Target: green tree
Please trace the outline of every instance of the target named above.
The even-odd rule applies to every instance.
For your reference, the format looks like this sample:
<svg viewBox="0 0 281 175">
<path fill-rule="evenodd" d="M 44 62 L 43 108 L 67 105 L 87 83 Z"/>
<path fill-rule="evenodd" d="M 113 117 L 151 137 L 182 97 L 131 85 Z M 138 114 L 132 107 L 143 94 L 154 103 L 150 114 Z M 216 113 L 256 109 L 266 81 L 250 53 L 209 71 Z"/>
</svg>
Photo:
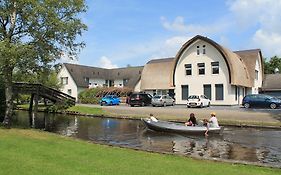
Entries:
<svg viewBox="0 0 281 175">
<path fill-rule="evenodd" d="M 264 70 L 265 74 L 273 74 L 276 68 L 280 69 L 278 70 L 281 71 L 281 57 L 275 56 L 273 57 L 271 57 L 269 61 L 265 61 L 264 64 Z M 266 60 L 265 58 L 264 60 Z"/>
<path fill-rule="evenodd" d="M 8 129 L 11 123 L 10 120 L 12 113 L 12 85 L 13 73 L 15 69 L 27 72 L 35 72 L 41 67 L 46 67 L 57 59 L 59 59 L 62 54 L 67 54 L 72 58 L 74 58 L 79 50 L 84 46 L 83 42 L 78 41 L 77 36 L 81 35 L 83 31 L 87 28 L 85 24 L 82 23 L 79 17 L 80 14 L 86 11 L 86 8 L 84 0 L 10 0 L 0 0 L 0 74 L 3 74 L 5 87 L 6 107 L 5 117 L 4 117 L 3 123 Z"/>
</svg>

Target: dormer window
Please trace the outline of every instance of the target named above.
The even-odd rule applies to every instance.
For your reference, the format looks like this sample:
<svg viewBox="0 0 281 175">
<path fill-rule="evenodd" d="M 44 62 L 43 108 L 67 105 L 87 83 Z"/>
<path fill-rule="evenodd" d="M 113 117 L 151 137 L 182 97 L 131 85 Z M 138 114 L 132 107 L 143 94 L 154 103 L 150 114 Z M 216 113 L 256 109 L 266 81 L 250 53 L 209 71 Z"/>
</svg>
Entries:
<svg viewBox="0 0 281 175">
<path fill-rule="evenodd" d="M 255 70 L 255 80 L 258 80 L 258 72 L 259 74 L 258 70 Z"/>
<path fill-rule="evenodd" d="M 197 46 L 197 55 L 200 55 L 200 46 Z"/>
<path fill-rule="evenodd" d="M 207 46 L 203 45 L 203 54 L 206 54 L 206 47 Z"/>
</svg>

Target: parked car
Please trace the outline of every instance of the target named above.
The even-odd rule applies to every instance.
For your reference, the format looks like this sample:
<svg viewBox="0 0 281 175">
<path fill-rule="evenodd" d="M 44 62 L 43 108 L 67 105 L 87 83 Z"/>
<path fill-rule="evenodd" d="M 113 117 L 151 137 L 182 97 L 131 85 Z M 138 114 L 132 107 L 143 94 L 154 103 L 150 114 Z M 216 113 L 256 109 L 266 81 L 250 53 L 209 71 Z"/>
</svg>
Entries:
<svg viewBox="0 0 281 175">
<path fill-rule="evenodd" d="M 120 98 L 115 95 L 108 95 L 104 96 L 100 101 L 100 104 L 101 106 L 106 105 L 119 105 L 120 103 Z"/>
<path fill-rule="evenodd" d="M 151 102 L 152 106 L 163 106 L 172 105 L 172 107 L 175 103 L 175 100 L 171 97 L 168 95 L 157 95 L 153 96 L 153 97 Z"/>
<path fill-rule="evenodd" d="M 252 94 L 250 95 L 246 95 L 243 99 L 242 104 L 245 108 L 258 107 L 268 107 L 272 109 L 273 109 L 277 108 L 281 106 L 281 100 L 275 97 L 269 96 L 270 95 L 258 94 Z"/>
<path fill-rule="evenodd" d="M 137 105 L 139 106 L 143 106 L 150 105 L 151 103 L 152 96 L 150 94 L 144 93 L 132 93 L 130 96 L 129 101 L 129 105 L 133 107 L 133 106 Z"/>
<path fill-rule="evenodd" d="M 210 100 L 204 95 L 190 95 L 187 100 L 187 107 L 209 107 L 210 105 Z"/>
</svg>

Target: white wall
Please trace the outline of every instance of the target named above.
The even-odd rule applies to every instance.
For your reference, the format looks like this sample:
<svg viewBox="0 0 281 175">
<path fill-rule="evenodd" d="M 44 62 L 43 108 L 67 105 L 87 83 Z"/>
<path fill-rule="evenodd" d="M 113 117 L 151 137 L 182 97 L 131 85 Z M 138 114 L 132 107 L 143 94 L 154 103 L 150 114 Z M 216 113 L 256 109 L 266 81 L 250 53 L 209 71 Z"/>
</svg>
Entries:
<svg viewBox="0 0 281 175">
<path fill-rule="evenodd" d="M 229 74 L 226 63 L 224 59 L 218 50 L 208 43 L 202 40 L 198 40 L 191 45 L 184 51 L 178 62 L 176 66 L 175 75 L 175 96 L 177 104 L 186 104 L 186 100 L 182 100 L 182 90 L 181 85 L 189 85 L 189 95 L 196 94 L 204 94 L 203 84 L 211 84 L 212 97 L 211 104 L 218 105 L 233 105 L 239 103 L 235 99 L 235 86 L 229 85 Z M 224 100 L 215 100 L 215 84 L 223 84 L 224 92 Z M 213 75 L 211 67 L 211 62 L 216 62 L 214 61 L 219 61 L 219 74 Z M 197 63 L 205 63 L 205 75 L 198 75 L 198 68 Z M 192 64 L 192 75 L 186 75 L 185 68 L 185 64 Z M 202 46 L 205 45 L 206 50 L 206 54 L 202 55 Z M 200 46 L 200 55 L 197 55 L 197 46 Z"/>
<path fill-rule="evenodd" d="M 68 95 L 72 95 L 70 96 L 75 97 L 77 100 L 78 95 L 77 90 L 77 86 L 72 77 L 64 65 L 63 65 L 61 69 L 58 74 L 58 78 L 60 82 L 61 81 L 61 77 L 68 77 L 68 84 L 64 85 L 62 85 L 61 91 L 67 94 L 68 94 L 68 89 L 71 89 L 71 94 Z"/>
<path fill-rule="evenodd" d="M 103 79 L 96 79 L 98 78 L 94 79 L 90 78 L 92 79 L 89 79 L 89 81 L 90 85 L 91 83 L 90 88 L 103 87 L 104 83 L 105 85 L 105 80 Z"/>
<path fill-rule="evenodd" d="M 116 79 L 118 80 L 114 80 L 114 87 L 123 87 L 123 79 L 119 80 L 121 79 Z M 120 86 L 120 84 L 121 84 L 121 85 Z"/>
</svg>

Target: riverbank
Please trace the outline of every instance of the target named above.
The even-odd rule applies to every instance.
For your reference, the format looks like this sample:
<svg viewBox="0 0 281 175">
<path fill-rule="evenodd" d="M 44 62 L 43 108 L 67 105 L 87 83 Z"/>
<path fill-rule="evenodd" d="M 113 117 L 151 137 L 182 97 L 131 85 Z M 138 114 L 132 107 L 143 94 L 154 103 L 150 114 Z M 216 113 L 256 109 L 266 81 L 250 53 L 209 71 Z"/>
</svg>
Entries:
<svg viewBox="0 0 281 175">
<path fill-rule="evenodd" d="M 139 119 L 148 117 L 151 112 L 154 116 L 161 120 L 165 120 L 181 122 L 185 122 L 187 120 L 189 113 L 195 113 L 196 117 L 200 119 L 208 118 L 211 112 L 215 112 L 219 121 L 221 125 L 229 126 L 258 127 L 281 128 L 281 109 L 273 110 L 268 110 L 242 109 L 238 107 L 222 107 L 198 108 L 187 108 L 183 106 L 167 107 L 130 107 L 125 105 L 115 106 L 104 106 L 84 104 L 78 104 L 61 113 L 65 113 L 75 115 L 80 115 L 94 117 L 98 116 L 99 117 L 120 118 L 135 119 Z M 20 109 L 28 109 L 27 106 L 20 106 Z"/>
<path fill-rule="evenodd" d="M 9 130 L 0 128 L 0 158 L 4 161 L 0 161 L 1 174 L 51 174 L 117 174 L 170 174 L 200 174 L 213 174 L 214 171 L 218 175 L 230 174 L 228 175 L 247 174 L 259 174 L 263 175 L 270 174 L 272 175 L 281 173 L 280 169 L 260 167 L 249 165 L 234 164 L 203 160 L 199 160 L 186 157 L 159 154 L 133 150 L 89 143 L 84 141 L 68 138 L 45 132 L 34 130 L 11 129 Z"/>
</svg>

